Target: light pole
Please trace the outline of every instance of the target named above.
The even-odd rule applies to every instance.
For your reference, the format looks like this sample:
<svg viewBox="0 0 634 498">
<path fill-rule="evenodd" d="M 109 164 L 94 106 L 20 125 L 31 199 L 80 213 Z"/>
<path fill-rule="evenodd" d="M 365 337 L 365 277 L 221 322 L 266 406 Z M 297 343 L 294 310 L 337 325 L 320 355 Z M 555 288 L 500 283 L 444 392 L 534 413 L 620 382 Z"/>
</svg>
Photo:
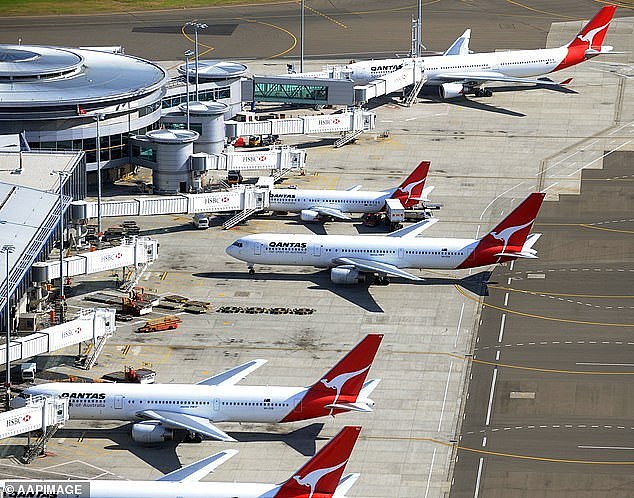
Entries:
<svg viewBox="0 0 634 498">
<path fill-rule="evenodd" d="M 55 170 L 50 173 L 59 175 L 59 201 L 60 211 L 59 222 L 60 244 L 60 299 L 63 303 L 60 307 L 60 322 L 64 322 L 64 317 L 63 306 L 65 298 L 64 289 L 64 254 L 63 256 L 64 248 L 64 228 L 63 189 L 64 179 L 68 178 L 71 174 L 70 172 L 59 170 Z"/>
<path fill-rule="evenodd" d="M 304 0 L 301 0 L 301 10 L 300 33 L 300 72 L 303 72 L 304 66 L 304 27 L 305 17 Z"/>
<path fill-rule="evenodd" d="M 186 84 L 186 106 L 187 104 L 186 112 L 186 116 L 187 130 L 191 129 L 190 128 L 190 119 L 189 104 L 190 100 L 189 83 L 189 57 L 195 54 L 190 49 L 184 52 L 185 58 L 185 64 L 186 72 L 185 70 Z"/>
<path fill-rule="evenodd" d="M 101 246 L 101 236 L 99 235 L 102 231 L 102 191 L 101 168 L 101 162 L 100 157 L 101 153 L 100 140 L 100 121 L 104 119 L 105 115 L 104 113 L 94 113 L 92 118 L 96 120 L 96 135 L 97 169 L 98 191 L 98 197 L 97 201 L 98 211 L 98 245 Z"/>
<path fill-rule="evenodd" d="M 194 27 L 195 32 L 195 90 L 196 102 L 199 98 L 198 71 L 199 54 L 198 45 L 198 29 L 205 29 L 209 26 L 207 24 L 196 21 L 191 21 L 185 24 Z"/>
<path fill-rule="evenodd" d="M 9 255 L 15 250 L 15 246 L 11 244 L 5 244 L 0 251 L 6 253 L 6 307 L 5 311 L 6 315 L 6 342 L 5 351 L 6 377 L 5 388 L 7 408 L 8 408 L 11 394 L 11 385 L 10 368 L 11 364 L 10 359 L 10 289 L 9 279 L 10 273 Z"/>
</svg>

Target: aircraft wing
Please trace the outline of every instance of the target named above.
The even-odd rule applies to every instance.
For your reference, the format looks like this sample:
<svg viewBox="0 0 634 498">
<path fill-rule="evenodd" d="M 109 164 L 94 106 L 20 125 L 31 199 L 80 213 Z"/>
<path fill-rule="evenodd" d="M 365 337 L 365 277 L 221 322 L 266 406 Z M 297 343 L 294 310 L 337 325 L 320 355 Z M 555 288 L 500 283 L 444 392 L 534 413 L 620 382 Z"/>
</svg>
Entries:
<svg viewBox="0 0 634 498">
<path fill-rule="evenodd" d="M 458 73 L 437 74 L 432 78 L 435 80 L 441 80 L 451 82 L 476 83 L 481 83 L 489 81 L 540 85 L 553 86 L 561 86 L 561 84 L 547 79 L 532 79 L 516 77 L 510 77 L 494 71 L 481 71 L 483 72 L 465 73 L 464 74 Z"/>
<path fill-rule="evenodd" d="M 318 206 L 314 206 L 309 209 L 316 211 L 320 214 L 326 216 L 330 216 L 342 220 L 348 220 L 351 218 L 339 210 L 327 207 Z"/>
<path fill-rule="evenodd" d="M 470 53 L 469 48 L 469 42 L 471 33 L 471 29 L 467 29 L 459 38 L 455 40 L 451 46 L 444 52 L 443 56 L 456 55 L 467 55 Z"/>
<path fill-rule="evenodd" d="M 211 377 L 204 379 L 197 383 L 197 385 L 220 386 L 228 386 L 236 384 L 248 375 L 266 363 L 268 360 L 258 359 L 256 360 L 252 360 L 243 364 Z"/>
<path fill-rule="evenodd" d="M 219 466 L 237 454 L 238 450 L 225 450 L 205 458 L 186 466 L 169 473 L 155 480 L 158 481 L 183 482 L 197 482 L 213 471 Z"/>
<path fill-rule="evenodd" d="M 410 280 L 420 281 L 422 279 L 393 265 L 385 263 L 357 258 L 352 258 L 347 257 L 343 258 L 338 258 L 334 261 L 341 265 L 348 265 L 353 266 L 360 270 L 365 272 L 386 274 L 392 276 L 401 277 Z"/>
<path fill-rule="evenodd" d="M 425 230 L 434 225 L 439 220 L 436 218 L 429 218 L 390 233 L 385 236 L 390 237 L 395 237 L 412 238 L 417 236 Z"/>
<path fill-rule="evenodd" d="M 345 475 L 340 481 L 338 485 L 332 498 L 345 498 L 346 493 L 349 492 L 352 487 L 360 477 L 360 473 L 353 473 Z"/>
<path fill-rule="evenodd" d="M 157 420 L 172 428 L 178 428 L 187 430 L 202 434 L 211 438 L 223 441 L 232 442 L 237 441 L 216 427 L 207 419 L 202 417 L 175 412 L 160 410 L 144 410 L 136 413 L 138 417 L 148 420 Z"/>
<path fill-rule="evenodd" d="M 357 191 L 361 189 L 362 185 L 358 184 L 359 185 L 354 185 L 346 189 L 346 191 L 351 191 L 349 192 Z"/>
</svg>

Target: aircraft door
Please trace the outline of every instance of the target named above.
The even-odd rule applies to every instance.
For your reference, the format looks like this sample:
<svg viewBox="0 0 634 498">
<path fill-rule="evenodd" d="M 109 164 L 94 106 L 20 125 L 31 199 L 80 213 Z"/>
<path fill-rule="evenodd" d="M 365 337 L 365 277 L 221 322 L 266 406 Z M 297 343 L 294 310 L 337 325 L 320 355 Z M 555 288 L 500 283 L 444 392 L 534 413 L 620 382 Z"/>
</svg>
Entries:
<svg viewBox="0 0 634 498">
<path fill-rule="evenodd" d="M 313 256 L 318 257 L 320 257 L 322 253 L 322 245 L 320 244 L 315 244 L 313 247 Z"/>
<path fill-rule="evenodd" d="M 403 259 L 404 257 L 404 248 L 398 248 L 398 257 L 399 259 Z"/>
<path fill-rule="evenodd" d="M 213 410 L 214 412 L 218 412 L 220 409 L 220 402 L 219 398 L 214 398 L 213 401 Z"/>
<path fill-rule="evenodd" d="M 115 410 L 119 409 L 119 410 L 123 408 L 123 396 L 119 395 L 115 396 L 114 397 L 114 408 Z"/>
<path fill-rule="evenodd" d="M 254 246 L 254 255 L 261 255 L 261 250 L 262 244 L 258 242 L 255 242 L 253 248 Z"/>
</svg>

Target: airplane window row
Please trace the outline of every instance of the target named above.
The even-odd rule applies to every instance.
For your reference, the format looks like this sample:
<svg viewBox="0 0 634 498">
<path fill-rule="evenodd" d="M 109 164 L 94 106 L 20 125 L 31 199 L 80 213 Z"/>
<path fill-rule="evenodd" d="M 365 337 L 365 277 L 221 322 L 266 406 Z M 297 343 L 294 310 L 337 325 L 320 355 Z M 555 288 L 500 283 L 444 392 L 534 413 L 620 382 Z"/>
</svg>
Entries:
<svg viewBox="0 0 634 498">
<path fill-rule="evenodd" d="M 473 65 L 469 65 L 451 66 L 447 66 L 441 67 L 438 69 L 452 69 L 473 68 L 484 68 L 489 66 L 486 64 L 474 64 Z"/>
<path fill-rule="evenodd" d="M 267 406 L 282 407 L 286 407 L 291 406 L 287 403 L 277 403 L 247 402 L 222 402 L 222 406 Z"/>
<path fill-rule="evenodd" d="M 554 59 L 547 60 L 543 59 L 545 60 L 526 61 L 508 62 L 502 62 L 502 65 L 524 64 L 533 63 L 554 63 Z"/>
<path fill-rule="evenodd" d="M 464 255 L 464 253 L 463 252 L 459 252 L 437 251 L 406 251 L 405 250 L 406 254 L 410 254 L 437 255 Z"/>
<path fill-rule="evenodd" d="M 210 405 L 211 403 L 207 401 L 199 401 L 165 400 L 161 401 L 153 400 L 147 400 L 146 403 L 151 404 L 172 404 L 176 405 L 183 404 L 206 405 Z M 135 403 L 138 401 L 138 403 L 143 403 L 145 400 L 128 400 L 128 404 Z"/>
<path fill-rule="evenodd" d="M 395 254 L 396 252 L 397 251 L 393 251 L 378 249 L 344 249 L 346 248 L 340 249 L 334 248 L 332 249 L 326 249 L 326 252 L 337 252 L 337 251 L 353 253 L 368 253 Z"/>
</svg>

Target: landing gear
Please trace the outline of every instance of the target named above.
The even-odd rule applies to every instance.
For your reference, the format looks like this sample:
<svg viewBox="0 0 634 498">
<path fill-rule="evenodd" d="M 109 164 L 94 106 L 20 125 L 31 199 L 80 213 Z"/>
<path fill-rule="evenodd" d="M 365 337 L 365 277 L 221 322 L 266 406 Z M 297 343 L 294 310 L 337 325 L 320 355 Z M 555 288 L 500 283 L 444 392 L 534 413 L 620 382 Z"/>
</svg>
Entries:
<svg viewBox="0 0 634 498">
<path fill-rule="evenodd" d="M 255 270 L 253 266 L 248 266 L 248 271 L 249 275 L 253 275 L 255 274 Z"/>
<path fill-rule="evenodd" d="M 191 431 L 187 431 L 187 433 L 185 437 L 184 442 L 189 443 L 200 443 L 204 440 L 201 434 Z"/>
<path fill-rule="evenodd" d="M 376 276 L 374 282 L 376 285 L 385 286 L 389 285 L 390 282 L 388 277 L 387 276 L 383 276 L 380 275 Z"/>
<path fill-rule="evenodd" d="M 475 97 L 490 97 L 494 96 L 492 91 L 488 89 L 476 88 L 474 92 Z"/>
</svg>

